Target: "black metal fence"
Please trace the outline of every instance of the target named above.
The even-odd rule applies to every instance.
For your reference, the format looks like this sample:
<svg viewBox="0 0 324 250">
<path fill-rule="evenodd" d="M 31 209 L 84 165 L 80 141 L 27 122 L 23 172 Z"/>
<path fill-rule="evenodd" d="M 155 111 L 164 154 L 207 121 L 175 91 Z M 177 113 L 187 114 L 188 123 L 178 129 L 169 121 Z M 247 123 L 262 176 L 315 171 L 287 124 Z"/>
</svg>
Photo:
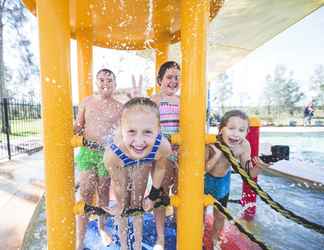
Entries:
<svg viewBox="0 0 324 250">
<path fill-rule="evenodd" d="M 1 131 L 0 136 L 0 159 L 9 158 L 10 160 L 12 156 L 22 153 L 30 153 L 38 151 L 42 148 L 41 137 L 41 108 L 40 104 L 34 104 L 23 102 L 19 102 L 13 99 L 3 98 L 0 103 L 1 108 L 0 117 L 1 115 L 0 123 L 0 127 Z"/>
</svg>

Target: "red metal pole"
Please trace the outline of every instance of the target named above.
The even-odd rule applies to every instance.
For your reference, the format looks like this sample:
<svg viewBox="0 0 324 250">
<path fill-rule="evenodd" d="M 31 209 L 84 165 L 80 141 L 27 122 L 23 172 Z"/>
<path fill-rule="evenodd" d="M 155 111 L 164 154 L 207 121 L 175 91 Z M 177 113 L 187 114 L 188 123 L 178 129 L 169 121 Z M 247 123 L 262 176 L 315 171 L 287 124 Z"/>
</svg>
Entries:
<svg viewBox="0 0 324 250">
<path fill-rule="evenodd" d="M 240 202 L 242 206 L 245 206 L 246 208 L 242 217 L 247 220 L 252 220 L 254 217 L 256 213 L 256 196 L 255 192 L 251 190 L 250 186 L 244 181 L 242 187 L 242 194 Z M 259 155 L 259 146 L 260 128 L 261 124 L 260 120 L 256 117 L 251 117 L 250 120 L 250 129 L 247 138 L 251 146 L 251 158 L 252 158 Z M 252 179 L 257 182 L 257 177 L 256 177 Z"/>
</svg>

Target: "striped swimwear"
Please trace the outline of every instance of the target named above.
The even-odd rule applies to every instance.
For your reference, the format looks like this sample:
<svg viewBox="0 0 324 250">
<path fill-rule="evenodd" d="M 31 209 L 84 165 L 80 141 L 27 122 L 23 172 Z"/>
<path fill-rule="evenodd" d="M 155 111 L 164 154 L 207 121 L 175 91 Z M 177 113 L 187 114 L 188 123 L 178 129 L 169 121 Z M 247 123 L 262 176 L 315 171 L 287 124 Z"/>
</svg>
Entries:
<svg viewBox="0 0 324 250">
<path fill-rule="evenodd" d="M 142 159 L 136 160 L 129 158 L 116 144 L 112 143 L 110 145 L 111 150 L 115 153 L 118 158 L 123 162 L 123 167 L 139 166 L 146 163 L 150 163 L 154 161 L 157 152 L 161 143 L 162 136 L 161 134 L 157 134 L 159 135 L 157 136 L 154 144 L 149 154 Z"/>
<path fill-rule="evenodd" d="M 178 104 L 173 104 L 168 102 L 162 101 L 161 101 L 159 106 L 161 131 L 164 136 L 170 141 L 171 141 L 171 135 L 179 132 L 179 118 L 180 108 Z M 176 162 L 178 157 L 178 146 L 176 145 L 172 145 L 172 148 L 173 154 L 168 158 L 172 161 Z"/>
<path fill-rule="evenodd" d="M 179 130 L 179 112 L 180 112 L 178 104 L 170 104 L 169 102 L 165 102 L 161 101 L 160 104 L 159 108 L 160 114 L 160 120 L 161 130 L 162 134 L 168 137 L 172 134 L 177 133 Z"/>
</svg>

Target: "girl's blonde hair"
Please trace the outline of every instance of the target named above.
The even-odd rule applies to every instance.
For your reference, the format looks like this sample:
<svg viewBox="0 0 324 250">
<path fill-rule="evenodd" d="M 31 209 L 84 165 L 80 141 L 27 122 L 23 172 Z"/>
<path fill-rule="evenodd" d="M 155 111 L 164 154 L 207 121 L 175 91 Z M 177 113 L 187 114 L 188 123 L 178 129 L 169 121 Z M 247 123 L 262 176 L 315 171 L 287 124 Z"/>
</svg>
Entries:
<svg viewBox="0 0 324 250">
<path fill-rule="evenodd" d="M 148 107 L 156 116 L 158 120 L 158 123 L 160 123 L 160 116 L 159 109 L 156 103 L 151 100 L 151 99 L 144 97 L 136 97 L 129 100 L 129 101 L 124 104 L 122 111 L 122 117 L 124 113 L 130 109 L 134 108 L 135 107 Z"/>
</svg>

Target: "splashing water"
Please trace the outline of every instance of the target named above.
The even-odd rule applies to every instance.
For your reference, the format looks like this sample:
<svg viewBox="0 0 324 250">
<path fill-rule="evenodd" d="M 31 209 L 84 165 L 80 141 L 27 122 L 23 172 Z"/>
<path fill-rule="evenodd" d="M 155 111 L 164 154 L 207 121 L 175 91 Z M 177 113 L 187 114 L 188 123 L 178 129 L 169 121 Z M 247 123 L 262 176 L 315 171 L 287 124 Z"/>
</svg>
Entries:
<svg viewBox="0 0 324 250">
<path fill-rule="evenodd" d="M 144 45 L 147 49 L 148 48 L 152 49 L 151 43 L 154 41 L 151 39 L 150 40 L 150 36 L 153 30 L 153 0 L 148 0 L 148 11 L 147 20 L 146 29 L 144 33 L 145 38 Z"/>
<path fill-rule="evenodd" d="M 257 211 L 255 219 L 248 226 L 255 235 L 273 249 L 280 249 L 284 250 L 289 249 L 293 250 L 297 249 L 321 249 L 324 244 L 324 237 L 317 233 L 293 222 L 285 218 L 272 209 L 259 198 L 257 198 Z M 283 177 L 261 175 L 258 179 L 259 184 L 274 200 L 278 202 L 286 208 L 303 217 L 313 222 L 323 225 L 324 217 L 324 213 L 322 208 L 324 205 L 324 193 L 307 187 L 294 182 Z M 321 145 L 324 138 L 324 133 L 292 133 L 288 134 L 278 133 L 262 133 L 260 138 L 262 143 L 265 142 L 275 145 L 279 144 L 284 145 L 289 145 L 291 150 L 290 161 L 302 160 L 308 166 L 310 170 L 315 167 L 324 168 L 323 164 L 324 158 L 324 149 Z M 231 199 L 236 199 L 241 197 L 241 187 L 242 183 L 239 175 L 233 175 L 231 185 Z M 229 203 L 228 206 L 232 215 L 240 216 L 243 210 L 240 205 Z"/>
<path fill-rule="evenodd" d="M 124 9 L 125 7 L 125 1 L 124 0 L 120 0 L 120 5 L 121 9 Z"/>
</svg>

